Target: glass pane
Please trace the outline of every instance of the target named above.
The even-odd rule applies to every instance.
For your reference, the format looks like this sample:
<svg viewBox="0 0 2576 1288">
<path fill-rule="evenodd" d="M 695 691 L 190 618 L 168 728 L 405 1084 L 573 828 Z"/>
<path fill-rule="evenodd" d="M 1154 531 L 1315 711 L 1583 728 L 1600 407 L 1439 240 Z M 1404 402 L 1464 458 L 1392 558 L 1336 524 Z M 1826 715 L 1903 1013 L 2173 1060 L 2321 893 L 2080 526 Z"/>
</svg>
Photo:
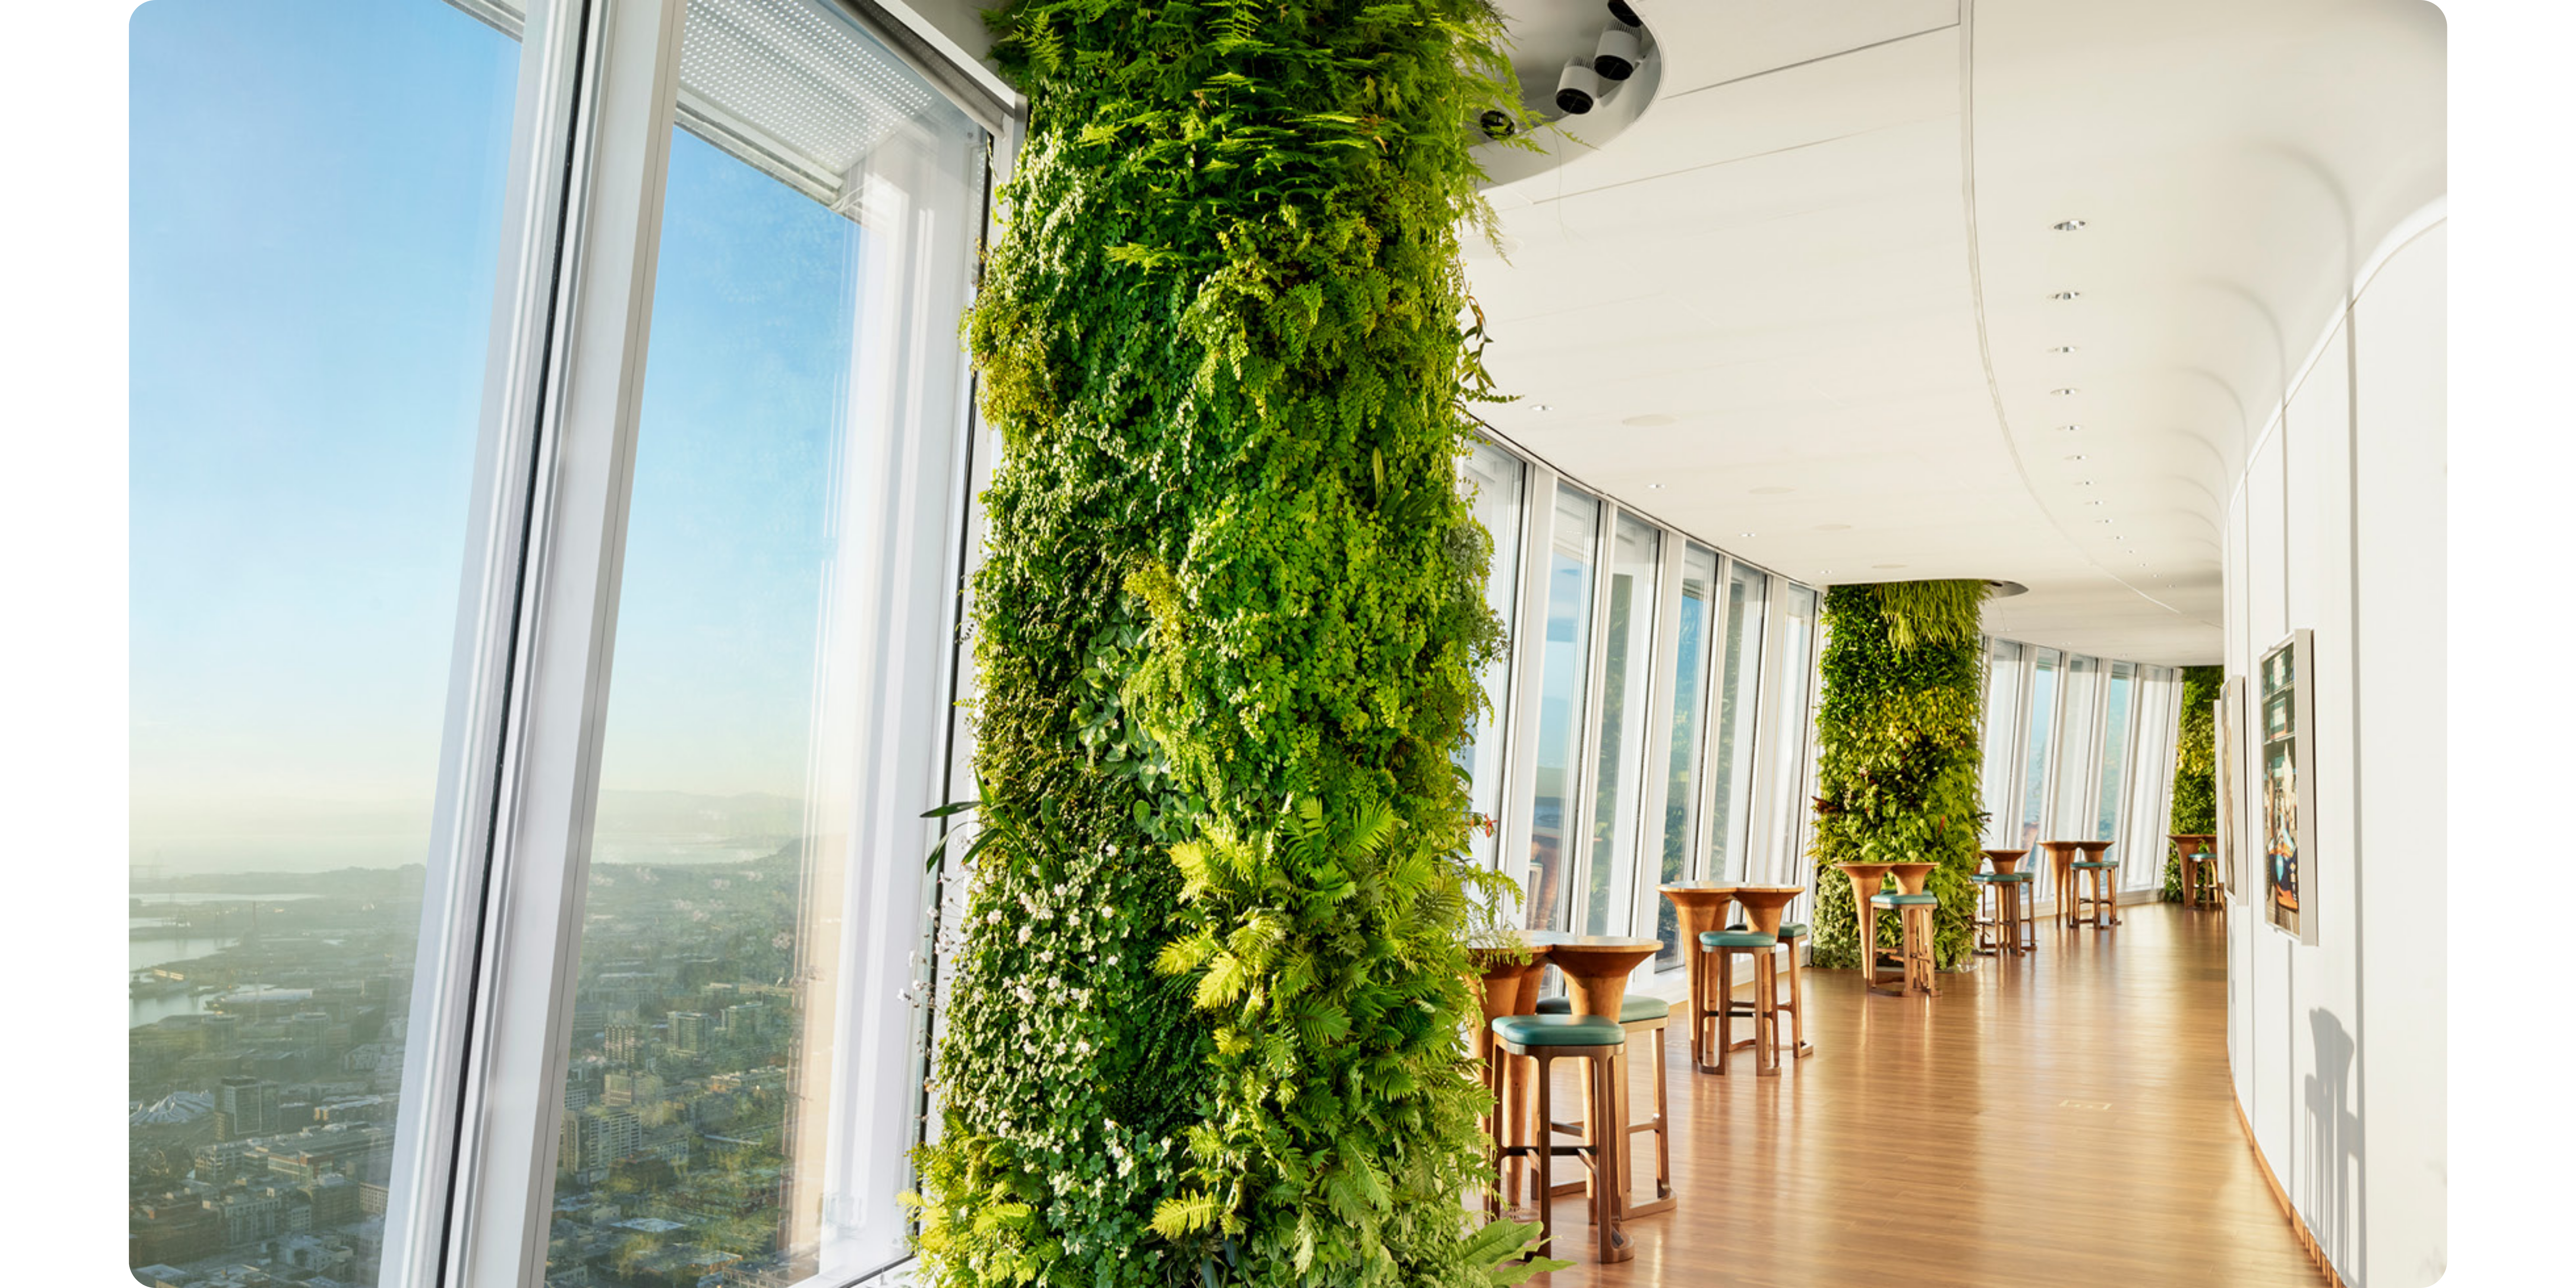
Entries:
<svg viewBox="0 0 2576 1288">
<path fill-rule="evenodd" d="M 1707 832 L 1708 880 L 1742 880 L 1746 876 L 1756 732 L 1755 725 L 1769 577 L 1738 564 L 1730 570 L 1723 660 L 1719 678 L 1718 711 L 1708 769 L 1714 786 Z"/>
<path fill-rule="evenodd" d="M 1991 640 L 1985 686 L 1983 777 L 1985 808 L 1989 814 L 1985 842 L 1991 848 L 2009 848 L 2015 831 L 2012 819 L 2014 752 L 2021 739 L 2019 701 L 2022 676 L 2022 646 L 2009 641 Z"/>
<path fill-rule="evenodd" d="M 2130 663 L 2116 662 L 2110 670 L 2096 807 L 2092 839 L 2116 840 L 2127 765 L 2134 670 Z M 2106 856 L 2116 859 L 2122 857 L 2115 852 Z"/>
<path fill-rule="evenodd" d="M 1624 933 L 1631 927 L 1635 879 L 1641 859 L 1642 797 L 1649 684 L 1655 629 L 1655 601 L 1660 531 L 1629 516 L 1619 516 L 1609 574 L 1602 713 L 1598 749 L 1586 921 L 1588 934 Z"/>
<path fill-rule="evenodd" d="M 2023 784 L 2018 834 L 2011 848 L 2035 849 L 2040 841 L 2051 748 L 2057 710 L 2057 683 L 2061 655 L 2052 649 L 2034 650 L 2029 722 L 2022 763 Z M 2048 881 L 2046 864 L 2030 870 L 2039 872 L 2038 881 Z"/>
<path fill-rule="evenodd" d="M 1580 730 L 1583 725 L 1600 502 L 1560 484 L 1555 501 L 1536 752 L 1532 788 L 1532 849 L 1524 883 L 1528 928 L 1562 930 L 1569 925 L 1572 890 L 1563 878 Z"/>
<path fill-rule="evenodd" d="M 130 759 L 129 1264 L 156 1277 L 201 1272 L 373 1285 L 378 1275 L 425 871 L 464 558 L 518 65 L 517 42 L 435 0 L 346 5 L 242 0 L 160 0 L 135 12 L 130 24 Z"/>
<path fill-rule="evenodd" d="M 2096 704 L 2102 677 L 2102 662 L 2096 657 L 2069 655 L 2060 679 L 2063 716 L 2058 738 L 2057 799 L 2048 825 L 2051 839 L 2092 839 L 2097 785 L 2092 759 L 2100 737 Z"/>
<path fill-rule="evenodd" d="M 955 587 L 916 566 L 942 567 L 956 537 L 938 516 L 960 412 L 957 328 L 981 207 L 981 133 L 883 48 L 824 6 L 785 0 L 691 3 L 667 182 L 573 1016 L 547 1270 L 549 1285 L 788 1283 L 822 1273 L 855 1277 L 900 1256 L 922 1077 L 918 1018 L 903 998 L 924 924 L 924 833 L 910 823 L 934 803 L 941 654 Z M 946 586 L 922 603 L 920 580 Z"/>
<path fill-rule="evenodd" d="M 1488 605 L 1505 625 L 1505 650 L 1482 671 L 1480 682 L 1493 710 L 1470 718 L 1469 743 L 1459 751 L 1459 763 L 1470 771 L 1470 809 L 1488 822 L 1470 834 L 1470 852 L 1481 865 L 1492 866 L 1496 857 L 1496 820 L 1500 815 L 1508 730 L 1504 721 L 1510 687 L 1512 649 L 1508 633 L 1517 626 L 1516 607 L 1521 556 L 1526 467 L 1519 458 L 1485 443 L 1476 443 L 1461 468 L 1462 484 L 1473 492 L 1472 513 L 1493 538 L 1493 554 L 1485 589 Z"/>
<path fill-rule="evenodd" d="M 1803 856 L 1799 842 L 1809 807 L 1808 782 L 1812 759 L 1808 756 L 1809 714 L 1813 675 L 1810 661 L 1818 597 L 1814 589 L 1790 584 L 1783 599 L 1784 618 L 1777 690 L 1782 706 L 1771 726 L 1771 803 L 1770 834 L 1762 869 L 1765 881 L 1778 884 L 1803 884 Z"/>
<path fill-rule="evenodd" d="M 1703 717 L 1706 701 L 1718 559 L 1714 552 L 1694 545 L 1685 547 L 1677 614 L 1678 645 L 1659 880 L 1666 883 L 1687 879 L 1694 827 L 1700 814 Z M 1665 946 L 1657 958 L 1659 969 L 1678 968 L 1682 963 L 1675 910 L 1669 900 L 1657 898 L 1657 936 Z"/>
</svg>

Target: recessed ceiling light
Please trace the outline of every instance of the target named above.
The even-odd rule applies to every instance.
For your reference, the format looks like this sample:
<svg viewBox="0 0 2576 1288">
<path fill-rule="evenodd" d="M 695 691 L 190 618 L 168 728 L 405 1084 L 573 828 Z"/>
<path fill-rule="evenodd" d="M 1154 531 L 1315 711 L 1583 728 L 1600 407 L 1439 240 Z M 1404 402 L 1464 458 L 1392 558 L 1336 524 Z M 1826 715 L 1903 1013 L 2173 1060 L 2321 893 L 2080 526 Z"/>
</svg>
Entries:
<svg viewBox="0 0 2576 1288">
<path fill-rule="evenodd" d="M 2051 390 L 2051 393 L 2056 396 L 2071 396 L 2081 391 L 2079 389 L 2071 387 L 2063 387 Z"/>
<path fill-rule="evenodd" d="M 2083 427 L 2079 424 L 2069 424 L 2059 427 L 2061 432 L 2079 432 Z"/>
<path fill-rule="evenodd" d="M 2055 230 L 2065 232 L 2077 231 L 2086 227 L 2086 221 L 2080 218 L 2073 218 L 2056 223 L 2054 226 Z"/>
<path fill-rule="evenodd" d="M 2085 504 L 2089 506 L 2098 506 L 2104 503 L 2098 499 L 2085 501 Z"/>
<path fill-rule="evenodd" d="M 1625 425 L 1635 427 L 1658 427 L 1673 424 L 1675 418 L 1666 414 L 1650 413 L 1627 417 L 1621 422 Z"/>
<path fill-rule="evenodd" d="M 1534 405 L 1535 410 L 1541 412 L 1547 412 L 1553 410 L 1550 404 L 1539 403 Z"/>
<path fill-rule="evenodd" d="M 2113 524 L 2115 520 L 2108 517 L 2097 519 L 2097 523 L 2104 524 Z"/>
<path fill-rule="evenodd" d="M 1650 483 L 1646 485 L 1649 490 L 1662 490 L 1665 485 L 1661 483 Z"/>
<path fill-rule="evenodd" d="M 2049 298 L 2060 301 L 2069 301 L 2081 298 L 2082 292 L 2071 290 L 2064 290 L 2053 293 Z"/>
<path fill-rule="evenodd" d="M 2078 453 L 2067 455 L 2064 459 L 2071 462 L 2079 462 L 2086 459 L 2085 454 Z"/>
<path fill-rule="evenodd" d="M 1789 487 L 1777 485 L 1753 488 L 1750 494 L 1759 495 L 1777 495 L 1788 494 L 1794 490 Z"/>
<path fill-rule="evenodd" d="M 1739 537 L 1746 538 L 1751 538 L 1757 536 L 1756 532 L 1747 531 L 1739 533 Z"/>
<path fill-rule="evenodd" d="M 2089 487 L 2093 485 L 2091 480 L 2079 480 L 2079 486 Z"/>
<path fill-rule="evenodd" d="M 2050 348 L 2048 352 L 2055 354 L 2071 354 L 2079 351 L 2077 346 L 2071 345 L 2061 345 Z"/>
</svg>

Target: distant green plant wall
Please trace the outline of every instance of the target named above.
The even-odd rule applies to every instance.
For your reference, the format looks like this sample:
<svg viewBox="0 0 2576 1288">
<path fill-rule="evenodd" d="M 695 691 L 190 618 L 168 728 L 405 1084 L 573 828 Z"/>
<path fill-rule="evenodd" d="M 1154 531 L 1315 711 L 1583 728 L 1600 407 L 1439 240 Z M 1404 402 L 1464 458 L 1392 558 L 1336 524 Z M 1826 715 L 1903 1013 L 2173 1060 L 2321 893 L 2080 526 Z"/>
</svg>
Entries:
<svg viewBox="0 0 2576 1288">
<path fill-rule="evenodd" d="M 985 503 L 992 536 L 973 588 L 979 822 L 986 832 L 942 1004 L 938 1141 L 920 1152 L 920 1266 L 928 1284 L 967 1286 L 1483 1285 L 1523 1230 L 1461 1205 L 1486 1174 L 1481 1091 L 1460 1039 L 1472 1001 L 1465 930 L 1481 877 L 1464 860 L 1469 803 L 1453 762 L 1501 633 L 1481 591 L 1492 548 L 1455 485 L 1469 399 L 1485 389 L 1457 254 L 1459 229 L 1486 223 L 1466 128 L 1481 110 L 1515 101 L 1496 17 L 1482 1 L 1148 3 L 1016 0 L 991 17 L 1004 70 L 1029 97 L 1029 124 L 968 328 L 985 415 L 1004 445 Z"/>
<path fill-rule="evenodd" d="M 1812 960 L 1826 968 L 1863 967 L 1851 883 L 1834 865 L 1854 861 L 1930 861 L 1940 863 L 1925 888 L 1939 897 L 1935 959 L 1941 969 L 1957 969 L 1972 957 L 1976 888 L 1971 878 L 1981 860 L 1979 728 L 1983 653 L 1978 622 L 1988 587 L 1979 580 L 1835 586 L 1824 595 L 1821 699 L 1816 720 L 1819 757 L 1812 854 L 1817 868 Z M 1894 950 L 1901 943 L 1898 917 L 1878 916 L 1878 945 Z"/>
<path fill-rule="evenodd" d="M 2216 797 L 2213 708 L 2223 685 L 2223 668 L 2216 666 L 2184 667 L 2168 832 L 2176 834 L 2215 834 Z M 2182 876 L 2179 857 L 2168 844 L 2164 867 L 2163 898 L 2168 902 L 2182 899 Z"/>
</svg>

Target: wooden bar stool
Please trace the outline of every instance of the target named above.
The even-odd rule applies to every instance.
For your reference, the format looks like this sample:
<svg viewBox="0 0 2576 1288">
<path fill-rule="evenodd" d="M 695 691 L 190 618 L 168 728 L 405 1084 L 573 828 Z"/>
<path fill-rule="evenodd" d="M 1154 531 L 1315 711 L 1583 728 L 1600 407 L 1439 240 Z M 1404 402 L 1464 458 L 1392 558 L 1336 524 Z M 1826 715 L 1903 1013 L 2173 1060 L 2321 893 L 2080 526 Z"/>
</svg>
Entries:
<svg viewBox="0 0 2576 1288">
<path fill-rule="evenodd" d="M 1628 1133 L 1652 1132 L 1654 1139 L 1656 1166 L 1656 1199 L 1641 1203 L 1629 1199 L 1627 1177 L 1621 1175 L 1616 1202 L 1622 1217 L 1649 1215 L 1671 1208 L 1674 1202 L 1671 1175 L 1667 1073 L 1667 1033 L 1671 1006 L 1661 999 L 1639 994 L 1623 998 L 1620 1025 L 1623 1032 L 1623 1045 L 1613 1075 L 1622 1087 L 1627 1086 L 1629 1057 L 1624 1041 L 1640 1034 L 1652 1033 L 1653 1113 L 1648 1122 L 1629 1124 Z M 1536 1007 L 1539 1015 L 1570 1015 L 1570 999 L 1559 997 L 1539 1000 Z M 1575 1127 L 1576 1133 L 1589 1139 L 1589 1120 L 1598 1106 L 1587 1106 L 1585 1123 Z M 1585 1188 L 1582 1182 L 1559 1187 L 1566 1194 Z"/>
<path fill-rule="evenodd" d="M 1531 1080 L 1536 1102 L 1534 1143 L 1513 1142 L 1506 1138 L 1499 1101 L 1491 1120 L 1498 1182 L 1486 1201 L 1488 1217 L 1501 1216 L 1503 1184 L 1512 1161 L 1527 1158 L 1535 1168 L 1541 1238 L 1526 1249 L 1524 1256 L 1553 1255 L 1552 1160 L 1559 1155 L 1575 1156 L 1593 1169 L 1597 1180 L 1622 1154 L 1609 1138 L 1617 1117 L 1597 1110 L 1589 1114 L 1584 1137 L 1577 1145 L 1557 1145 L 1549 1128 L 1551 1067 L 1557 1059 L 1573 1058 L 1585 1061 L 1587 1097 L 1594 1106 L 1611 1106 L 1618 1102 L 1613 1076 L 1627 1036 L 1619 1023 L 1602 1017 L 1570 1015 L 1527 1015 L 1498 1018 L 1491 1023 L 1492 1038 L 1487 1075 L 1497 1087 L 1507 1083 L 1508 1062 L 1516 1057 L 1533 1061 Z M 1618 1260 L 1624 1238 L 1614 1206 L 1617 1185 L 1599 1182 L 1592 1186 L 1592 1218 L 1599 1260 Z"/>
<path fill-rule="evenodd" d="M 1788 1014 L 1790 1025 L 1790 1038 L 1784 1049 L 1791 1058 L 1800 1058 L 1813 1053 L 1813 1046 L 1803 1038 L 1803 986 L 1800 952 L 1810 942 L 1809 926 L 1805 923 L 1786 923 L 1779 928 L 1778 938 L 1787 958 L 1785 999 L 1775 1003 L 1775 1010 Z"/>
<path fill-rule="evenodd" d="M 1836 865 L 1850 881 L 1858 927 L 1861 967 L 1874 982 L 1877 967 L 1876 918 L 1870 900 L 1881 890 L 1886 876 L 1895 865 L 1891 863 L 1867 862 L 1847 862 Z"/>
<path fill-rule="evenodd" d="M 2207 904 L 2222 907 L 2214 853 L 2216 838 L 2213 834 L 2169 834 L 2168 838 L 2176 854 L 2182 882 L 2183 901 L 2186 907 L 2196 909 L 2203 905 L 2205 892 Z"/>
<path fill-rule="evenodd" d="M 2028 888 L 2032 874 L 2024 872 L 1980 872 L 1971 875 L 1979 883 L 1980 899 L 1979 915 L 1974 923 L 1977 930 L 1976 953 L 1984 956 L 2021 955 L 2036 949 L 2023 908 L 2022 893 Z"/>
<path fill-rule="evenodd" d="M 1547 962 L 1544 947 L 1478 947 L 1470 950 L 1471 961 L 1479 973 L 1473 978 L 1483 1013 L 1473 1035 L 1473 1052 L 1495 1098 L 1500 1127 L 1506 1139 L 1518 1142 L 1528 1138 L 1529 1104 L 1512 1067 L 1522 1062 L 1516 1058 L 1498 1062 L 1493 1059 L 1491 1024 L 1502 1017 L 1531 1014 L 1539 1001 L 1537 994 Z M 1503 1193 L 1507 1203 L 1517 1193 L 1507 1176 Z M 1491 1075 L 1494 1065 L 1501 1063 L 1505 1076 L 1497 1080 Z"/>
<path fill-rule="evenodd" d="M 2120 904 L 2111 874 L 2120 871 L 2120 860 L 2100 860 L 2096 858 L 2079 858 L 2074 865 L 2077 881 L 2090 881 L 2092 894 L 2076 891 L 2076 925 L 2088 925 L 2096 930 L 2107 930 L 2120 924 Z"/>
<path fill-rule="evenodd" d="M 1934 916 L 1938 903 L 1937 895 L 1899 891 L 1876 894 L 1870 902 L 1873 909 L 1895 910 L 1899 913 L 1903 940 L 1901 986 L 1893 991 L 1883 988 L 1874 963 L 1871 971 L 1870 991 L 1899 996 L 1910 995 L 1938 996 L 1933 960 Z"/>
<path fill-rule="evenodd" d="M 1705 932 L 1700 938 L 1705 961 L 1714 976 L 1703 984 L 1701 1012 L 1693 1018 L 1695 1027 L 1716 1023 L 1715 1035 L 1702 1045 L 1715 1056 L 1714 1064 L 1700 1063 L 1699 1070 L 1727 1076 L 1729 1053 L 1747 1044 L 1756 1048 L 1757 1074 L 1776 1075 L 1778 1034 L 1776 952 L 1778 936 L 1748 929 Z M 1748 1002 L 1735 1002 L 1732 992 L 1732 960 L 1739 955 L 1750 957 L 1755 996 Z M 1732 1038 L 1733 1019 L 1748 1018 L 1753 1024 L 1753 1038 L 1740 1044 Z"/>
</svg>

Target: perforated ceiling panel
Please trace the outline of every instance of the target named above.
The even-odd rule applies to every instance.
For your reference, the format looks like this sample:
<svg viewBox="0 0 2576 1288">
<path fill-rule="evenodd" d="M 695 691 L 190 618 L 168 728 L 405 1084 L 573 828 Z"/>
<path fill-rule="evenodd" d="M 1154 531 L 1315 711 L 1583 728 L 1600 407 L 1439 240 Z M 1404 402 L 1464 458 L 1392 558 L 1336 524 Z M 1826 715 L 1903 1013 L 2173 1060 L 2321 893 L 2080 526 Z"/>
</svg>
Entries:
<svg viewBox="0 0 2576 1288">
<path fill-rule="evenodd" d="M 900 125 L 939 101 L 916 74 L 821 0 L 689 0 L 681 64 L 680 112 L 684 126 L 833 205 L 846 206 L 856 193 L 845 193 L 845 179 Z"/>
</svg>

